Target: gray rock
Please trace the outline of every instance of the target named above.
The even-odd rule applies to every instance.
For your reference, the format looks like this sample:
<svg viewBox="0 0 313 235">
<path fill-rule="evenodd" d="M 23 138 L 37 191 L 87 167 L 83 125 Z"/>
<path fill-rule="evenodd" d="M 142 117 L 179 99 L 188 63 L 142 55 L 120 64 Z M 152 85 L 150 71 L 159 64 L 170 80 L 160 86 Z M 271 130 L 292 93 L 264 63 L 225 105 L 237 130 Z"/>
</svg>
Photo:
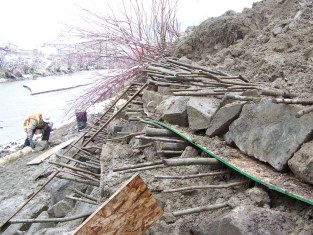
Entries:
<svg viewBox="0 0 313 235">
<path fill-rule="evenodd" d="M 191 97 L 188 102 L 187 105 L 187 111 L 189 126 L 192 130 L 199 130 L 206 129 L 209 125 L 209 121 L 212 116 L 216 111 L 219 105 L 219 100 L 215 99 L 216 98 L 198 97 Z"/>
<path fill-rule="evenodd" d="M 312 154 L 313 150 L 313 141 L 304 144 L 301 148 L 301 149 L 296 152 L 292 158 L 288 161 L 288 165 L 294 174 L 299 178 L 305 182 L 307 182 L 311 184 L 313 184 L 313 158 Z"/>
<path fill-rule="evenodd" d="M 195 148 L 191 146 L 187 146 L 181 155 L 181 158 L 188 158 L 197 157 L 198 155 L 198 150 Z"/>
<path fill-rule="evenodd" d="M 267 192 L 266 193 L 263 189 L 256 187 L 254 187 L 249 189 L 245 192 L 250 198 L 257 206 L 261 206 L 268 205 L 270 202 L 271 201 L 269 196 Z"/>
<path fill-rule="evenodd" d="M 71 211 L 73 207 L 72 206 L 68 201 L 62 200 L 60 201 L 51 207 L 48 211 L 48 213 L 54 217 L 60 218 L 64 217 Z"/>
<path fill-rule="evenodd" d="M 206 132 L 206 134 L 210 137 L 217 136 L 221 136 L 225 134 L 228 130 L 230 125 L 234 120 L 238 118 L 241 111 L 244 103 L 242 102 L 234 102 L 236 103 L 231 103 L 224 106 L 217 111 L 214 115 L 211 120 L 208 128 Z"/>
<path fill-rule="evenodd" d="M 196 232 L 192 234 L 199 234 L 232 235 L 246 235 L 265 234 L 278 235 L 285 234 L 289 234 L 292 230 L 295 225 L 292 219 L 292 215 L 287 213 L 251 206 L 240 206 L 235 208 L 230 212 L 221 218 L 216 220 L 209 223 L 205 221 L 199 224 L 198 228 L 195 228 L 192 230 Z"/>
<path fill-rule="evenodd" d="M 164 97 L 159 93 L 155 91 L 147 90 L 146 89 L 143 93 L 142 99 L 144 104 L 144 109 L 145 109 L 149 112 L 154 112 L 156 108 L 162 101 Z"/>
<path fill-rule="evenodd" d="M 156 113 L 161 116 L 162 119 L 172 124 L 177 125 L 184 126 L 188 126 L 187 107 L 187 103 L 189 99 L 190 98 L 184 97 L 179 97 L 171 96 L 164 100 L 160 103 L 156 110 Z"/>
<path fill-rule="evenodd" d="M 170 90 L 171 88 L 167 86 L 158 86 L 158 93 L 164 95 L 173 95 L 173 92 Z"/>
<path fill-rule="evenodd" d="M 272 33 L 274 36 L 278 36 L 277 35 L 282 33 L 283 29 L 281 26 L 275 26 L 272 31 Z"/>
<path fill-rule="evenodd" d="M 287 167 L 287 162 L 304 141 L 308 139 L 313 128 L 313 113 L 305 115 L 300 118 L 296 118 L 295 115 L 302 107 L 283 104 L 273 104 L 270 99 L 264 99 L 258 104 L 245 104 L 239 118 L 230 125 L 229 132 L 226 134 L 228 141 L 233 141 L 241 151 L 262 161 L 267 162 L 279 171 Z"/>
<path fill-rule="evenodd" d="M 52 205 L 56 204 L 57 202 L 61 200 L 67 195 L 71 192 L 69 188 L 69 184 L 70 182 L 68 180 L 58 179 L 54 181 L 50 186 L 51 201 Z"/>
</svg>

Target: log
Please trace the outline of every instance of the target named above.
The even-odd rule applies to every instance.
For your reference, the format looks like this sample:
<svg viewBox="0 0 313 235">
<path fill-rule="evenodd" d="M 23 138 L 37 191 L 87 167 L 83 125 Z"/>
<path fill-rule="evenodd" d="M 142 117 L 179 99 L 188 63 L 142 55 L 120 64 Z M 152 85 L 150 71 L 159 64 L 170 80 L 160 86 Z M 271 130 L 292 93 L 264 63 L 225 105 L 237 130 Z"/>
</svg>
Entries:
<svg viewBox="0 0 313 235">
<path fill-rule="evenodd" d="M 164 159 L 163 162 L 166 166 L 178 166 L 195 165 L 217 165 L 221 164 L 217 159 L 213 158 L 183 158 L 179 159 Z"/>
<path fill-rule="evenodd" d="M 237 186 L 248 183 L 250 181 L 248 180 L 244 181 L 239 181 L 227 184 L 213 185 L 209 185 L 195 186 L 191 186 L 179 188 L 173 189 L 163 190 L 162 192 L 166 193 L 179 192 L 194 190 L 209 189 L 213 189 L 228 188 Z"/>
<path fill-rule="evenodd" d="M 273 103 L 277 103 L 294 104 L 311 105 L 313 104 L 313 100 L 309 99 L 291 99 L 277 98 L 273 98 L 272 101 Z"/>
<path fill-rule="evenodd" d="M 137 136 L 134 138 L 138 139 L 149 140 L 156 141 L 167 142 L 180 143 L 184 143 L 187 141 L 171 138 L 165 138 L 157 137 L 141 136 Z"/>
<path fill-rule="evenodd" d="M 178 151 L 183 150 L 187 147 L 187 143 L 177 143 L 165 142 L 155 141 L 155 144 L 157 151 L 163 150 L 167 150 Z"/>
<path fill-rule="evenodd" d="M 192 208 L 183 210 L 181 210 L 173 212 L 174 217 L 175 216 L 179 216 L 186 215 L 190 214 L 203 212 L 211 210 L 219 209 L 221 208 L 228 207 L 228 203 L 227 202 L 225 203 L 220 203 L 218 204 L 205 206 Z"/>
<path fill-rule="evenodd" d="M 192 175 L 178 176 L 161 175 L 156 175 L 155 178 L 158 179 L 188 179 L 193 178 L 204 177 L 211 176 L 222 175 L 230 173 L 230 171 L 228 170 L 224 171 L 214 172 L 209 173 L 197 174 Z"/>
<path fill-rule="evenodd" d="M 19 219 L 11 220 L 8 222 L 9 224 L 24 223 L 44 223 L 55 222 L 53 223 L 65 222 L 74 220 L 84 218 L 89 217 L 91 213 L 86 213 L 88 214 L 84 214 L 71 217 L 63 218 L 57 218 L 39 219 Z"/>
<path fill-rule="evenodd" d="M 168 137 L 177 136 L 176 134 L 171 131 L 170 131 L 166 129 L 154 128 L 148 127 L 146 126 L 144 130 L 144 131 L 146 135 L 146 136 L 159 137 Z"/>
<path fill-rule="evenodd" d="M 114 168 L 113 171 L 114 172 L 122 171 L 132 169 L 139 168 L 147 166 L 161 165 L 159 164 L 163 165 L 163 164 L 162 160 L 158 160 L 160 161 L 150 162 L 143 163 L 127 166 L 118 168 Z"/>
<path fill-rule="evenodd" d="M 297 111 L 296 117 L 299 118 L 306 114 L 307 114 L 313 111 L 313 106 L 311 106 L 307 108 L 299 111 L 298 113 Z"/>
</svg>

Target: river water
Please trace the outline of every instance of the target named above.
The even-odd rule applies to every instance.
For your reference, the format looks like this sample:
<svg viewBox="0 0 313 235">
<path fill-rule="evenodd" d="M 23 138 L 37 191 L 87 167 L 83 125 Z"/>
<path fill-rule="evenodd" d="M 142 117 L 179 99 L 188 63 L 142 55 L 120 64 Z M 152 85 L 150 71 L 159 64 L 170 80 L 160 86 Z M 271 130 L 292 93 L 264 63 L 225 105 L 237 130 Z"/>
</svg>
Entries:
<svg viewBox="0 0 313 235">
<path fill-rule="evenodd" d="M 23 123 L 27 116 L 39 111 L 49 113 L 50 116 L 55 125 L 59 124 L 64 121 L 68 120 L 70 116 L 66 114 L 73 101 L 86 92 L 90 85 L 78 87 L 66 90 L 35 95 L 31 95 L 31 92 L 23 86 L 30 86 L 38 92 L 41 88 L 43 91 L 50 90 L 46 88 L 55 89 L 55 84 L 57 83 L 59 87 L 63 83 L 65 87 L 68 87 L 68 83 L 73 83 L 73 86 L 82 84 L 82 81 L 86 81 L 85 84 L 90 83 L 95 80 L 103 77 L 106 72 L 104 71 L 85 71 L 83 72 L 79 72 L 68 75 L 55 76 L 40 78 L 36 80 L 30 80 L 0 83 L 0 146 L 4 147 L 8 144 L 15 141 L 21 142 L 25 137 L 25 133 L 23 129 Z"/>
</svg>

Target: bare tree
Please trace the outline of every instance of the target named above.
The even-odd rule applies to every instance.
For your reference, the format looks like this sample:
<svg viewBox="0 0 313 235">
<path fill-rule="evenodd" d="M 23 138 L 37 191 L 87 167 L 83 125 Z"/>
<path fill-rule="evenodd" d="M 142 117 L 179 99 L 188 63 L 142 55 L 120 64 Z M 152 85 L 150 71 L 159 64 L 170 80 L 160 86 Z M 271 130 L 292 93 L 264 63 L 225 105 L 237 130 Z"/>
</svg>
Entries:
<svg viewBox="0 0 313 235">
<path fill-rule="evenodd" d="M 176 18 L 177 0 L 173 1 L 169 0 L 116 0 L 112 6 L 108 1 L 104 4 L 105 11 L 98 13 L 81 7 L 82 17 L 84 24 L 77 27 L 71 26 L 69 34 L 77 40 L 79 40 L 77 47 L 83 48 L 79 53 L 95 60 L 103 59 L 107 63 L 113 63 L 116 68 L 121 68 L 119 73 L 105 78 L 104 80 L 96 84 L 90 91 L 79 98 L 73 107 L 78 105 L 88 107 L 101 99 L 109 97 L 117 87 L 133 77 L 140 74 L 145 62 L 150 59 L 157 59 L 167 54 L 173 43 L 180 35 L 180 27 Z"/>
</svg>

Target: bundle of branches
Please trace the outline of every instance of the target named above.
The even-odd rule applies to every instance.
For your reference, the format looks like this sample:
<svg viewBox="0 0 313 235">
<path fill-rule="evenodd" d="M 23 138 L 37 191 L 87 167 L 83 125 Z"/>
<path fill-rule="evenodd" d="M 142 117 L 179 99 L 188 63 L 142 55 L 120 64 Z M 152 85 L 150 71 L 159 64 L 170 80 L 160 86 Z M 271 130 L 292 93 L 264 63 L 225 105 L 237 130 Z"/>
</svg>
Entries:
<svg viewBox="0 0 313 235">
<path fill-rule="evenodd" d="M 123 68 L 119 74 L 107 77 L 102 81 L 96 84 L 92 90 L 85 94 L 74 104 L 74 108 L 78 106 L 88 107 L 100 99 L 107 98 L 116 85 L 121 84 L 139 74 L 143 67 L 145 61 L 162 57 L 168 52 L 173 43 L 180 35 L 179 25 L 176 19 L 177 1 L 165 0 L 120 0 L 104 3 L 105 11 L 100 13 L 96 13 L 85 8 L 80 8 L 83 13 L 83 20 L 86 26 L 70 27 L 70 35 L 81 42 L 77 44 L 87 56 L 93 55 L 94 60 L 105 59 L 106 63 L 115 63 L 115 68 Z"/>
</svg>

